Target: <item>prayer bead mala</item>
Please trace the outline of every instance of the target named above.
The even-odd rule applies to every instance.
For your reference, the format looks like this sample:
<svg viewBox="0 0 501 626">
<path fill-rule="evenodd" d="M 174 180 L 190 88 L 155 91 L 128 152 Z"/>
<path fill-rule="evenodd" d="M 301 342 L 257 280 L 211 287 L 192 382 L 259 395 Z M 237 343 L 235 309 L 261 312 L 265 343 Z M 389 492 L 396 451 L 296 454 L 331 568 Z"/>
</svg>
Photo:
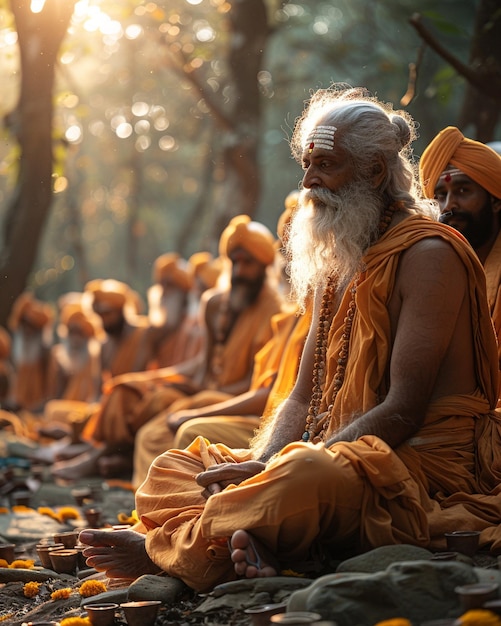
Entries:
<svg viewBox="0 0 501 626">
<path fill-rule="evenodd" d="M 336 370 L 333 381 L 332 395 L 326 413 L 319 414 L 326 366 L 328 337 L 332 319 L 331 305 L 334 299 L 337 284 L 335 278 L 331 275 L 328 279 L 322 298 L 316 337 L 312 383 L 312 394 L 305 424 L 305 431 L 302 436 L 302 441 L 316 443 L 322 440 L 329 426 L 335 399 L 344 381 L 348 359 L 351 334 L 353 322 L 356 310 L 356 292 L 360 274 L 358 274 L 352 282 L 350 289 L 351 297 L 347 312 L 344 321 L 344 328 L 341 347 L 339 351 Z M 378 239 L 382 236 L 388 228 L 395 212 L 403 208 L 403 202 L 397 202 L 386 208 L 380 220 L 378 231 Z"/>
</svg>

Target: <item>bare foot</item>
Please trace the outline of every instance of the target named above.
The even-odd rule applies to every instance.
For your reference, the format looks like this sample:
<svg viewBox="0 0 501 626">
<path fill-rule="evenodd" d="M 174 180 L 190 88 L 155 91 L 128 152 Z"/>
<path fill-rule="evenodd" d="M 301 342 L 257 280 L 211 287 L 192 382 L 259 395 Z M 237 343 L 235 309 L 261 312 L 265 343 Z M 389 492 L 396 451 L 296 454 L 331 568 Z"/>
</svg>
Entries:
<svg viewBox="0 0 501 626">
<path fill-rule="evenodd" d="M 264 549 L 264 547 L 255 540 L 250 533 L 244 530 L 238 530 L 233 533 L 230 543 L 231 558 L 234 563 L 234 568 L 237 575 L 248 578 L 277 576 L 278 571 L 278 564 L 275 558 Z"/>
<path fill-rule="evenodd" d="M 79 541 L 87 546 L 83 551 L 87 565 L 94 568 L 98 571 L 104 572 L 108 578 L 116 578 L 135 579 L 145 574 L 158 574 L 161 570 L 148 556 L 145 546 L 145 536 L 133 530 L 117 530 L 113 531 L 83 530 L 79 536 Z"/>
</svg>

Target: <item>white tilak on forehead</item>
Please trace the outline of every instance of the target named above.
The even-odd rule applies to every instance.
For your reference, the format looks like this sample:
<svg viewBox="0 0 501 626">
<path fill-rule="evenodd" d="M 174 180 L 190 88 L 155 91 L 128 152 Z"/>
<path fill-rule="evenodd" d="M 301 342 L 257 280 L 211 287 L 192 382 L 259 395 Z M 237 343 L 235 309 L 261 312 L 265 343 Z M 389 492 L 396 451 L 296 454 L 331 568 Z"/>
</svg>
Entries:
<svg viewBox="0 0 501 626">
<path fill-rule="evenodd" d="M 452 177 L 460 175 L 465 176 L 464 172 L 456 168 L 452 168 L 448 170 L 446 170 L 440 175 L 439 180 L 444 180 L 445 182 L 449 182 L 453 178 Z"/>
<path fill-rule="evenodd" d="M 311 131 L 306 140 L 306 147 L 309 153 L 313 152 L 314 147 L 330 150 L 334 150 L 334 136 L 337 129 L 335 126 L 329 125 L 318 125 Z"/>
</svg>

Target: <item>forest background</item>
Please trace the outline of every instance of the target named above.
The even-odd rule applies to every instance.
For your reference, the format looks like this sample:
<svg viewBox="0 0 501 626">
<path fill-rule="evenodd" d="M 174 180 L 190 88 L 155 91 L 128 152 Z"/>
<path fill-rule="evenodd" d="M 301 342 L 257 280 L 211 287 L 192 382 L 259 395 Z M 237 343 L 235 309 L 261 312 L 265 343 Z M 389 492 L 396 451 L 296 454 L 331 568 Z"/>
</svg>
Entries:
<svg viewBox="0 0 501 626">
<path fill-rule="evenodd" d="M 0 323 L 4 325 L 15 297 L 28 287 L 42 300 L 53 301 L 66 291 L 80 291 L 90 278 L 114 278 L 126 282 L 143 296 L 151 282 L 152 263 L 162 253 L 175 251 L 185 258 L 202 249 L 217 255 L 218 236 L 231 217 L 244 212 L 274 231 L 287 194 L 298 186 L 302 170 L 291 158 L 288 143 L 295 121 L 311 91 L 338 81 L 365 87 L 380 98 L 410 112 L 419 124 L 416 158 L 437 132 L 448 125 L 457 125 L 467 136 L 484 141 L 501 140 L 501 5 L 495 0 L 0 0 L 0 112 L 3 120 L 0 151 Z"/>
</svg>

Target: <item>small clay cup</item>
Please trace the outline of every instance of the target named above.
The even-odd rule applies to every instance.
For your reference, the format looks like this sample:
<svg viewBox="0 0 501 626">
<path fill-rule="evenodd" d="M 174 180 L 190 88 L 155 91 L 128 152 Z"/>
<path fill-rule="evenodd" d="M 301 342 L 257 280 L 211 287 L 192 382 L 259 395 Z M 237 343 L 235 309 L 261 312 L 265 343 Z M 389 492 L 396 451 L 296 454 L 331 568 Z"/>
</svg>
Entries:
<svg viewBox="0 0 501 626">
<path fill-rule="evenodd" d="M 482 608 L 485 603 L 496 598 L 497 596 L 499 584 L 495 583 L 489 583 L 477 583 L 455 587 L 455 591 L 460 600 L 462 609 L 466 612 L 473 609 Z"/>
<path fill-rule="evenodd" d="M 449 551 L 458 552 L 467 556 L 472 557 L 476 554 L 479 545 L 480 531 L 471 531 L 465 530 L 463 531 L 456 531 L 445 534 L 447 544 L 447 548 Z"/>
<path fill-rule="evenodd" d="M 293 611 L 291 612 L 281 613 L 270 616 L 270 624 L 273 625 L 275 624 L 301 626 L 307 626 L 321 620 L 322 616 L 318 613 L 310 612 Z"/>
<path fill-rule="evenodd" d="M 252 623 L 253 626 L 269 626 L 271 616 L 277 614 L 282 613 L 286 610 L 287 604 L 285 603 L 277 603 L 273 604 L 266 604 L 248 608 L 244 612 L 251 617 Z"/>
<path fill-rule="evenodd" d="M 32 495 L 30 491 L 16 491 L 11 496 L 11 501 L 13 506 L 24 506 L 29 507 L 31 500 L 31 495 Z"/>
<path fill-rule="evenodd" d="M 58 573 L 74 574 L 76 572 L 78 556 L 78 551 L 74 549 L 61 549 L 57 550 L 50 550 L 49 553 L 50 560 L 52 564 L 52 569 Z"/>
<path fill-rule="evenodd" d="M 86 604 L 84 607 L 87 612 L 89 619 L 93 626 L 113 626 L 115 619 L 115 612 L 119 605 L 115 603 L 97 603 L 95 604 Z"/>
<path fill-rule="evenodd" d="M 5 544 L 0 544 L 0 559 L 4 559 L 8 563 L 12 563 L 15 559 L 15 544 L 11 543 L 7 543 Z"/>
<path fill-rule="evenodd" d="M 131 626 L 152 626 L 156 619 L 161 603 L 161 601 L 153 601 L 138 601 L 128 602 L 120 604 L 120 608 L 122 608 L 128 625 Z"/>
<path fill-rule="evenodd" d="M 58 550 L 64 548 L 63 544 L 51 544 L 41 543 L 36 545 L 36 549 L 39 560 L 42 566 L 47 569 L 53 569 L 53 567 L 49 554 L 51 550 Z"/>
<path fill-rule="evenodd" d="M 67 532 L 63 532 L 54 534 L 54 542 L 63 544 L 64 548 L 73 549 L 76 545 L 78 541 L 79 531 L 69 531 Z"/>
<path fill-rule="evenodd" d="M 80 487 L 82 488 L 75 488 L 71 490 L 71 494 L 75 501 L 78 506 L 83 506 L 87 500 L 88 501 L 92 499 L 92 492 L 90 488 Z"/>
<path fill-rule="evenodd" d="M 99 528 L 101 521 L 101 509 L 93 507 L 84 510 L 84 515 L 86 519 L 88 526 L 94 528 Z"/>
</svg>

